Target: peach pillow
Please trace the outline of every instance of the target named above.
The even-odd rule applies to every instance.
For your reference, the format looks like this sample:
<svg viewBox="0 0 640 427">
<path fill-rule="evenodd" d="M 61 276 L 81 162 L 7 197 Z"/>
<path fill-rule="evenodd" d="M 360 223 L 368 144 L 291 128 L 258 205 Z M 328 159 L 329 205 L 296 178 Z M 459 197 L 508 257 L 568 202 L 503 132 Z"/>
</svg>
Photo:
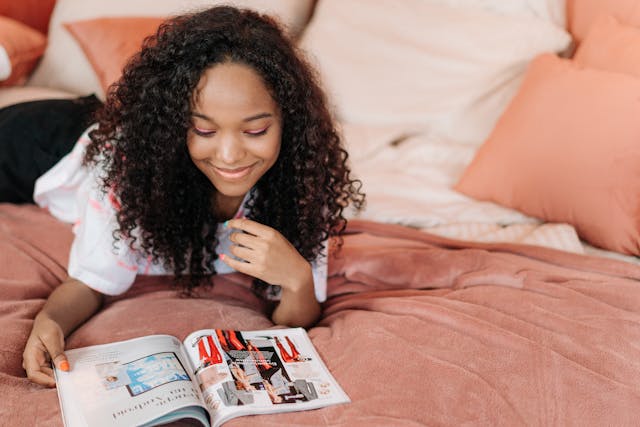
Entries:
<svg viewBox="0 0 640 427">
<path fill-rule="evenodd" d="M 581 238 L 596 246 L 627 254 L 640 255 L 640 119 L 640 79 L 623 74 L 586 68 L 550 54 L 544 54 L 534 60 L 518 93 L 500 119 L 488 140 L 483 144 L 454 189 L 477 199 L 492 201 L 547 221 L 568 223 L 574 226 Z"/>
<path fill-rule="evenodd" d="M 101 18 L 67 23 L 63 24 L 79 44 L 99 79 L 102 88 L 105 94 L 110 85 L 118 80 L 128 59 L 140 49 L 144 38 L 155 33 L 159 25 L 163 22 L 165 18 L 151 17 L 123 17 L 119 18 Z"/>
<path fill-rule="evenodd" d="M 603 15 L 596 20 L 584 40 L 577 49 L 573 59 L 580 64 L 589 67 L 612 71 L 620 72 L 640 77 L 640 28 L 622 24 L 616 19 L 608 15 Z"/>
<path fill-rule="evenodd" d="M 588 34 L 591 26 L 599 16 L 604 14 L 613 16 L 623 22 L 630 25 L 640 25 L 640 0 L 567 0 L 567 19 L 568 29 L 578 43 L 582 42 Z"/>
<path fill-rule="evenodd" d="M 0 15 L 0 86 L 7 86 L 25 83 L 26 78 L 35 66 L 38 60 L 42 55 L 46 46 L 46 37 L 39 32 L 15 20 Z"/>
</svg>

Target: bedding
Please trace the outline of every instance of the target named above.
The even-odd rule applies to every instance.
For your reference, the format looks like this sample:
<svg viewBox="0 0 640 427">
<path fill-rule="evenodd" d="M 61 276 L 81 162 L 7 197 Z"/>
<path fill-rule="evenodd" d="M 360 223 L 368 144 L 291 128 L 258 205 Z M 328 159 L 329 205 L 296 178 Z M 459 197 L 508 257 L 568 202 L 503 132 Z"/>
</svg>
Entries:
<svg viewBox="0 0 640 427">
<path fill-rule="evenodd" d="M 451 240 L 406 227 L 365 221 L 351 221 L 340 252 L 330 262 L 329 294 L 321 321 L 309 331 L 311 339 L 334 376 L 352 399 L 352 403 L 314 411 L 241 418 L 230 421 L 227 426 L 340 425 L 400 426 L 405 425 L 632 425 L 640 415 L 640 355 L 640 266 L 528 245 L 473 243 Z M 6 425 L 62 426 L 55 390 L 30 384 L 21 367 L 21 353 L 33 319 L 49 293 L 63 280 L 72 233 L 69 226 L 55 220 L 45 211 L 31 205 L 0 204 L 0 255 L 3 267 L 0 273 L 0 329 L 4 330 L 0 366 L 1 418 Z M 182 298 L 169 288 L 170 277 L 142 277 L 126 295 L 109 299 L 101 312 L 67 338 L 69 348 L 114 341 L 153 333 L 168 333 L 183 338 L 185 331 L 203 327 L 249 329 L 274 327 L 264 313 L 264 304 L 250 292 L 247 277 L 234 274 L 216 277 L 214 288 L 201 292 L 200 298 Z"/>
<path fill-rule="evenodd" d="M 564 2 L 553 0 L 503 2 L 470 0 L 407 1 L 393 7 L 384 1 L 368 6 L 364 17 L 357 12 L 366 8 L 357 1 L 346 4 L 333 0 L 323 0 L 318 6 L 299 43 L 319 67 L 320 75 L 335 105 L 355 174 L 362 179 L 367 197 L 367 208 L 358 218 L 401 224 L 456 238 L 480 241 L 508 241 L 542 245 L 582 253 L 586 248 L 573 227 L 566 223 L 544 223 L 539 219 L 489 201 L 477 200 L 460 193 L 454 187 L 520 86 L 529 63 L 539 52 L 562 52 L 570 42 L 564 27 Z"/>
</svg>

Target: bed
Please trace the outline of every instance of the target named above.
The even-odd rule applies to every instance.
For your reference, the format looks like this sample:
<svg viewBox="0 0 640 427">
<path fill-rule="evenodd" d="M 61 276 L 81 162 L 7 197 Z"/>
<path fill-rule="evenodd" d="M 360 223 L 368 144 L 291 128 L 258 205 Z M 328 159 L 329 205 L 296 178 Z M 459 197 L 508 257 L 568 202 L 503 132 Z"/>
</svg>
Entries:
<svg viewBox="0 0 640 427">
<path fill-rule="evenodd" d="M 312 411 L 238 418 L 225 425 L 340 425 L 405 426 L 428 425 L 635 425 L 640 415 L 640 276 L 637 215 L 637 150 L 633 150 L 640 93 L 640 67 L 632 49 L 640 44 L 640 5 L 637 1 L 553 0 L 528 1 L 416 0 L 366 2 L 330 0 L 282 2 L 245 1 L 241 3 L 278 14 L 316 63 L 339 118 L 354 170 L 363 181 L 369 199 L 366 211 L 351 216 L 340 251 L 330 258 L 328 295 L 319 324 L 308 330 L 314 346 L 353 402 Z M 73 235 L 70 227 L 33 205 L 0 204 L 0 329 L 4 334 L 0 359 L 0 416 L 4 425 L 62 426 L 56 391 L 29 383 L 21 366 L 22 351 L 34 317 L 50 293 L 66 276 L 66 263 Z M 196 328 L 263 329 L 275 327 L 241 275 L 216 276 L 214 287 L 195 298 L 183 298 L 170 288 L 170 277 L 141 276 L 127 294 L 108 299 L 103 310 L 69 336 L 66 346 L 73 348 L 153 334 L 170 334 L 182 338 Z M 175 1 L 113 2 L 58 0 L 49 21 L 48 46 L 27 83 L 0 88 L 0 105 L 35 98 L 100 93 L 113 77 L 96 53 L 108 49 L 92 31 L 109 31 L 131 17 L 152 27 L 161 17 L 179 10 Z M 112 36 L 144 37 L 133 30 Z M 69 57 L 75 61 L 69 76 L 64 73 Z M 215 1 L 190 1 L 192 7 Z"/>
</svg>

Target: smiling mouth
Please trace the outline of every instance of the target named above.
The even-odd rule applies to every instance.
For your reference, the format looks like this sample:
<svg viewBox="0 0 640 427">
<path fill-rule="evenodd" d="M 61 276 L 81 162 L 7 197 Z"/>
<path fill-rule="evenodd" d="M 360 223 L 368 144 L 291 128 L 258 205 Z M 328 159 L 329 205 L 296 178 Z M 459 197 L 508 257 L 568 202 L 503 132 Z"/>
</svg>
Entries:
<svg viewBox="0 0 640 427">
<path fill-rule="evenodd" d="M 226 179 L 235 180 L 243 178 L 247 176 L 251 171 L 254 165 L 254 164 L 247 166 L 238 168 L 230 169 L 224 168 L 214 167 L 215 172 L 221 176 Z"/>
</svg>

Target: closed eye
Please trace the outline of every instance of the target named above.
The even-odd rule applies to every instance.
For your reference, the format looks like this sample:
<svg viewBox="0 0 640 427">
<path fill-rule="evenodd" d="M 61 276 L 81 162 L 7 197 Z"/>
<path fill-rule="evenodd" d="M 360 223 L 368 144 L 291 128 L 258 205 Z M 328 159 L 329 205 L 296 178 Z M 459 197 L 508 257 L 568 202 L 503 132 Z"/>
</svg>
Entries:
<svg viewBox="0 0 640 427">
<path fill-rule="evenodd" d="M 258 130 L 245 131 L 246 134 L 250 136 L 261 136 L 266 134 L 269 128 L 269 126 L 266 127 Z"/>
<path fill-rule="evenodd" d="M 196 135 L 205 137 L 214 135 L 217 132 L 214 130 L 208 130 L 199 128 L 194 126 L 193 129 L 193 131 Z"/>
</svg>

